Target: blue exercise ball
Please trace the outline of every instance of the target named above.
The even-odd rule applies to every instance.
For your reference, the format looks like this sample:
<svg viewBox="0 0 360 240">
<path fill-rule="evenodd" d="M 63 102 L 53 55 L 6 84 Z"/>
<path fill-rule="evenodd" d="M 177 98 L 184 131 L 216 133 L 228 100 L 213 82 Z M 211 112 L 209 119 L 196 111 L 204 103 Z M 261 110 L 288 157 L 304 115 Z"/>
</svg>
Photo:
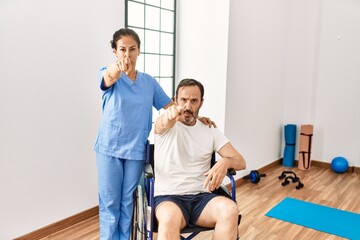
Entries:
<svg viewBox="0 0 360 240">
<path fill-rule="evenodd" d="M 347 171 L 348 169 L 348 162 L 346 158 L 342 157 L 336 157 L 332 160 L 331 164 L 331 168 L 334 172 L 339 173 L 343 173 Z"/>
</svg>

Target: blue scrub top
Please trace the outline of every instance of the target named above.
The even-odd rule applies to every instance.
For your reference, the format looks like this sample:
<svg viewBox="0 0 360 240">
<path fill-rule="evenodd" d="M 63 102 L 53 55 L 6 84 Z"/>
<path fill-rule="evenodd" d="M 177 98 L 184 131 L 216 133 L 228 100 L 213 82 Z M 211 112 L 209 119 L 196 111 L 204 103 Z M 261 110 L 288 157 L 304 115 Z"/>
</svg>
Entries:
<svg viewBox="0 0 360 240">
<path fill-rule="evenodd" d="M 102 98 L 103 102 L 102 106 L 103 114 L 99 130 L 94 149 L 96 151 L 104 154 L 110 156 L 132 160 L 143 160 L 145 157 L 145 145 L 152 127 L 152 108 L 154 106 L 158 110 L 166 106 L 171 101 L 159 84 L 153 77 L 145 73 L 137 71 L 135 82 L 128 78 L 125 73 L 121 73 L 121 78 L 109 88 L 103 88 L 103 77 L 106 67 L 100 70 L 99 78 L 100 82 L 100 87 L 103 92 Z"/>
</svg>

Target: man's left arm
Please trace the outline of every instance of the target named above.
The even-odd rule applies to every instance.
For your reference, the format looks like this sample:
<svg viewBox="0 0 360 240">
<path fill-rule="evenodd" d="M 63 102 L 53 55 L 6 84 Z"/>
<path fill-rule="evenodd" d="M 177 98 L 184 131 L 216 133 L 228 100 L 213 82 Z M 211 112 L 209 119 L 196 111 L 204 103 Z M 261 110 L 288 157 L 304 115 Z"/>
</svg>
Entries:
<svg viewBox="0 0 360 240">
<path fill-rule="evenodd" d="M 204 187 L 208 189 L 209 191 L 213 191 L 221 186 L 221 184 L 228 170 L 228 169 L 232 168 L 236 170 L 242 170 L 246 168 L 246 164 L 245 160 L 241 154 L 234 148 L 230 142 L 228 142 L 217 152 L 221 157 L 211 169 L 205 174 L 207 177 L 204 183 Z"/>
</svg>

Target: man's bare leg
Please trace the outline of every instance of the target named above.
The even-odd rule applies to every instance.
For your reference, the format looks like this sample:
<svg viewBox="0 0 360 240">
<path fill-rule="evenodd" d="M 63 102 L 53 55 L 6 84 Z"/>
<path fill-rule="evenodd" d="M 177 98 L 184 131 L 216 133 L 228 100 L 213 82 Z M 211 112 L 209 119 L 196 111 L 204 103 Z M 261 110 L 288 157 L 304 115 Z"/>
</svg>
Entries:
<svg viewBox="0 0 360 240">
<path fill-rule="evenodd" d="M 215 230 L 213 240 L 233 240 L 237 239 L 237 230 L 238 212 L 238 208 L 235 202 L 225 197 L 215 197 L 206 205 L 196 223 L 196 225 L 207 227 L 215 227 Z"/>
<path fill-rule="evenodd" d="M 175 203 L 169 201 L 165 201 L 163 202 L 157 206 L 155 213 L 158 221 L 159 222 L 158 227 L 158 235 L 157 240 L 179 240 L 180 238 L 180 230 L 186 226 L 186 223 L 181 210 Z"/>
</svg>

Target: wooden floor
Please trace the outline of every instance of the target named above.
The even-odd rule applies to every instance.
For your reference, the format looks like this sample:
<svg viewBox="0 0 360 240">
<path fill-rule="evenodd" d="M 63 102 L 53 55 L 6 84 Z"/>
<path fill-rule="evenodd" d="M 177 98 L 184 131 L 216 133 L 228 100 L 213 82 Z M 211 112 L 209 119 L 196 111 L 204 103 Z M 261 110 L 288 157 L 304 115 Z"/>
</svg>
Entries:
<svg viewBox="0 0 360 240">
<path fill-rule="evenodd" d="M 267 217 L 264 215 L 286 196 L 329 206 L 353 212 L 360 213 L 360 173 L 352 173 L 336 174 L 329 169 L 312 166 L 310 171 L 301 171 L 296 168 L 284 168 L 280 165 L 271 168 L 266 171 L 267 176 L 261 180 L 258 184 L 247 182 L 242 183 L 237 189 L 237 199 L 239 210 L 243 217 L 239 228 L 239 232 L 242 240 L 261 240 L 284 239 L 288 240 L 295 239 L 320 239 L 333 240 L 344 239 L 339 237 Z M 52 239 L 57 240 L 95 240 L 99 239 L 99 234 L 98 217 L 96 216 L 88 220 L 77 224 L 71 227 L 50 236 L 41 239 L 46 240 Z M 299 190 L 295 190 L 295 184 L 291 183 L 285 187 L 281 185 L 282 180 L 277 179 L 283 170 L 294 170 L 306 187 Z M 204 232 L 197 236 L 194 240 L 207 240 L 211 239 L 211 232 Z"/>
</svg>

